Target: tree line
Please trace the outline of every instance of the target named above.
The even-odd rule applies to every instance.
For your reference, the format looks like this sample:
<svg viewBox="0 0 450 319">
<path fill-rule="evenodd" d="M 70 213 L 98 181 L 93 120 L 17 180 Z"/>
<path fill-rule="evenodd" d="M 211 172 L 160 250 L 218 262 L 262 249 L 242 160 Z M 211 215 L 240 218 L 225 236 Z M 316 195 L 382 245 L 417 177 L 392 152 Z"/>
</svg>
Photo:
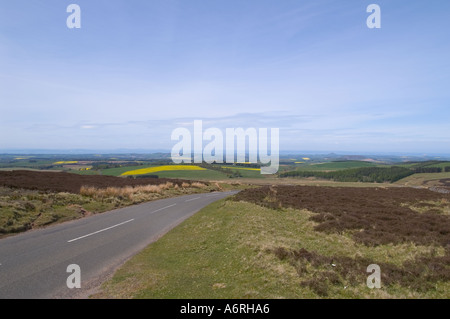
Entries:
<svg viewBox="0 0 450 319">
<path fill-rule="evenodd" d="M 379 183 L 388 182 L 392 183 L 411 175 L 415 173 L 413 170 L 403 167 L 394 166 L 390 167 L 369 167 L 348 169 L 337 171 L 326 172 L 320 171 L 292 171 L 281 173 L 279 177 L 314 177 L 332 180 L 342 182 L 377 182 Z"/>
</svg>

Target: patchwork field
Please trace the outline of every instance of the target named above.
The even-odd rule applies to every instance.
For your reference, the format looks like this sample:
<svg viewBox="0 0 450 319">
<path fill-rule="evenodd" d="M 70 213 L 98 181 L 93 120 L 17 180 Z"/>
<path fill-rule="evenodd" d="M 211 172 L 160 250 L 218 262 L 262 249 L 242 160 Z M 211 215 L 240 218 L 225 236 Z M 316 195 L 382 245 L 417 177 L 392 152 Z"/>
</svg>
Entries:
<svg viewBox="0 0 450 319">
<path fill-rule="evenodd" d="M 392 183 L 396 185 L 417 186 L 437 186 L 439 179 L 450 178 L 450 161 L 438 158 L 432 158 L 384 157 L 373 157 L 324 155 L 305 156 L 299 154 L 280 157 L 280 165 L 278 174 L 271 176 L 260 174 L 260 168 L 258 164 L 244 163 L 238 163 L 231 165 L 225 163 L 209 165 L 202 164 L 182 165 L 174 165 L 170 158 L 170 154 L 158 154 L 62 155 L 0 155 L 0 170 L 18 170 L 63 171 L 81 175 L 126 176 L 142 177 L 148 175 L 157 176 L 163 178 L 173 178 L 193 180 L 208 180 L 223 181 L 231 179 L 237 179 L 243 182 L 259 184 L 265 183 L 278 184 L 305 184 L 355 186 L 362 182 L 369 186 L 373 183 Z M 282 176 L 285 181 L 278 178 Z"/>
</svg>

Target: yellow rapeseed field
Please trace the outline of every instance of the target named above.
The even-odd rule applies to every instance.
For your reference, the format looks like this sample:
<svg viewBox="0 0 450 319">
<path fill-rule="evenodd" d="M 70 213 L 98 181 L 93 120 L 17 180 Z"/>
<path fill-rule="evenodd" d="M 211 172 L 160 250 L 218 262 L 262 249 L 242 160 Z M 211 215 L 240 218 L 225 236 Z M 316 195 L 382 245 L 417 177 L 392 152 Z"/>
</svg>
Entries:
<svg viewBox="0 0 450 319">
<path fill-rule="evenodd" d="M 167 171 L 188 170 L 205 170 L 207 169 L 198 166 L 192 165 L 164 165 L 162 166 L 152 167 L 134 170 L 128 171 L 121 174 L 122 176 L 131 175 L 140 175 L 158 172 L 163 171 Z"/>
</svg>

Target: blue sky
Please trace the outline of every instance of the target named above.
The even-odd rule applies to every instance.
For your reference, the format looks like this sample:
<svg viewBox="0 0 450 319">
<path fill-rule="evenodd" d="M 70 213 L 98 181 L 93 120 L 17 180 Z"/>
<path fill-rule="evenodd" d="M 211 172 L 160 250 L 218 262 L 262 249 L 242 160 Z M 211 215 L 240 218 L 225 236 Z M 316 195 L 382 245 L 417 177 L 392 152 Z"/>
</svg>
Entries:
<svg viewBox="0 0 450 319">
<path fill-rule="evenodd" d="M 352 0 L 331 1 L 321 0 L 183 0 L 133 0 L 129 1 L 77 0 L 0 0 L 0 149 L 114 149 L 118 148 L 169 149 L 175 144 L 169 137 L 176 127 L 191 127 L 194 120 L 203 120 L 204 127 L 255 127 L 280 128 L 280 150 L 308 150 L 378 152 L 450 153 L 450 1 Z M 71 2 L 81 6 L 81 29 L 68 29 L 66 8 Z M 368 29 L 366 8 L 371 2 L 381 6 L 381 29 Z"/>
</svg>

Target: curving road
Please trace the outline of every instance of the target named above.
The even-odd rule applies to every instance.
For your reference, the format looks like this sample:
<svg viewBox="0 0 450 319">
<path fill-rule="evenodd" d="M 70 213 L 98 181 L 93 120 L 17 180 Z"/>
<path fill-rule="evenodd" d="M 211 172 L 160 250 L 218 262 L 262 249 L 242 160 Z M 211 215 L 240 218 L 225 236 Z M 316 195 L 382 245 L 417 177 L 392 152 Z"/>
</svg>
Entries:
<svg viewBox="0 0 450 319">
<path fill-rule="evenodd" d="M 74 298 L 87 297 L 125 261 L 169 230 L 210 203 L 234 194 L 234 191 L 190 195 L 160 200 L 137 205 L 116 210 L 26 233 L 0 240 L 0 298 Z M 66 281 L 72 273 L 67 272 L 67 267 L 73 263 L 80 267 L 81 288 L 68 289 Z"/>
</svg>

